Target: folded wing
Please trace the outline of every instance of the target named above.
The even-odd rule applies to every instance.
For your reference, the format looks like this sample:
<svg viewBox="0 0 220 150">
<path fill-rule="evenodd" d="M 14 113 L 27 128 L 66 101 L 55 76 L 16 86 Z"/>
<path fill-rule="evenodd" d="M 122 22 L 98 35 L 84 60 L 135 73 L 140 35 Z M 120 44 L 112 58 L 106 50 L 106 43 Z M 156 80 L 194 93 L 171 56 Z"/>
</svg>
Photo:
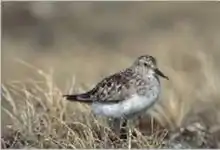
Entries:
<svg viewBox="0 0 220 150">
<path fill-rule="evenodd" d="M 63 96 L 67 98 L 65 99 L 72 101 L 76 101 L 88 103 L 94 102 L 107 103 L 116 103 L 125 100 L 125 97 L 129 97 L 133 93 L 131 90 L 136 88 L 132 88 L 131 86 L 135 86 L 131 84 L 133 77 L 133 71 L 128 69 L 123 72 L 120 72 L 112 75 L 104 79 L 100 82 L 91 90 L 87 92 L 82 94 L 70 95 L 65 95 Z"/>
</svg>

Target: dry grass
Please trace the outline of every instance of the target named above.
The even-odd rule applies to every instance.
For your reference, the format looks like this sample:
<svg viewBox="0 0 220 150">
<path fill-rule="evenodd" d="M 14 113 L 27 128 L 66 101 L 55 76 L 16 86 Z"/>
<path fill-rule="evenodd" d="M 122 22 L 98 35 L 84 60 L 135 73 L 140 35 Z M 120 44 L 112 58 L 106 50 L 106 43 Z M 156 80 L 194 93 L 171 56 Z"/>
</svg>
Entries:
<svg viewBox="0 0 220 150">
<path fill-rule="evenodd" d="M 220 139 L 219 127 L 220 119 L 220 100 L 219 90 L 220 72 L 219 65 L 220 47 L 219 43 L 220 35 L 220 21 L 218 17 L 220 13 L 219 4 L 209 2 L 191 3 L 129 3 L 125 5 L 121 2 L 116 8 L 114 3 L 109 4 L 105 3 L 70 3 L 55 4 L 53 6 L 34 3 L 18 4 L 9 3 L 3 6 L 2 79 L 2 148 L 21 148 L 25 147 L 46 148 L 126 148 L 128 142 L 118 139 L 110 129 L 103 118 L 95 118 L 90 112 L 89 106 L 82 104 L 68 102 L 62 99 L 62 94 L 86 91 L 103 77 L 130 65 L 138 55 L 149 54 L 155 56 L 162 71 L 171 78 L 169 82 L 161 80 L 163 92 L 161 96 L 162 101 L 148 112 L 155 120 L 155 127 L 148 116 L 144 115 L 136 129 L 136 135 L 133 140 L 134 148 L 167 147 L 178 148 L 178 144 L 186 143 L 190 147 L 198 148 L 219 147 Z M 181 135 L 173 141 L 171 137 L 177 130 L 181 130 Z M 45 11 L 38 11 L 39 6 L 45 6 L 46 10 L 53 8 L 49 14 Z M 47 45 L 42 45 L 42 39 L 48 41 Z M 202 128 L 209 133 L 197 131 Z M 157 129 L 158 124 L 164 127 Z M 110 8 L 115 8 L 112 12 Z M 20 22 L 23 18 L 24 22 Z"/>
<path fill-rule="evenodd" d="M 7 103 L 7 108 L 2 106 L 3 112 L 7 114 L 11 123 L 7 124 L 4 130 L 2 138 L 2 148 L 9 148 L 65 148 L 127 148 L 127 141 L 118 138 L 110 129 L 103 118 L 95 118 L 90 112 L 89 106 L 82 104 L 70 104 L 62 98 L 62 93 L 73 93 L 75 80 L 74 78 L 65 91 L 61 91 L 57 86 L 53 78 L 53 71 L 46 72 L 22 61 L 19 61 L 24 65 L 30 69 L 34 70 L 37 78 L 31 78 L 21 81 L 11 81 L 2 85 L 2 97 Z M 151 121 L 147 118 L 143 118 L 142 127 L 136 129 L 136 135 L 133 139 L 133 147 L 140 148 L 152 147 L 160 148 L 165 146 L 169 147 L 169 139 L 171 142 L 172 131 L 178 129 L 185 128 L 196 121 L 200 121 L 208 132 L 216 132 L 220 129 L 216 126 L 219 124 L 217 105 L 219 105 L 218 101 L 213 100 L 212 104 L 203 97 L 218 97 L 218 89 L 215 84 L 219 79 L 216 74 L 213 64 L 208 60 L 207 55 L 198 51 L 197 55 L 203 64 L 201 70 L 204 76 L 203 83 L 197 91 L 192 92 L 192 89 L 199 88 L 193 84 L 189 85 L 172 82 L 176 81 L 182 82 L 171 68 L 168 72 L 173 72 L 170 85 L 166 85 L 168 88 L 168 92 L 163 94 L 164 96 L 163 101 L 151 110 L 150 113 L 156 120 L 155 128 L 151 123 L 145 123 Z M 211 110 L 212 116 L 216 115 L 217 120 L 206 120 L 205 116 L 199 115 L 201 113 L 209 113 L 205 110 Z M 210 139 L 205 139 L 205 144 L 197 145 L 194 147 L 214 147 L 209 142 Z M 204 90 L 204 86 L 211 91 Z M 207 72 L 212 73 L 207 75 Z M 196 141 L 201 140 L 196 138 Z M 204 109 L 198 109 L 202 107 Z M 184 95 L 182 94 L 184 90 Z"/>
</svg>

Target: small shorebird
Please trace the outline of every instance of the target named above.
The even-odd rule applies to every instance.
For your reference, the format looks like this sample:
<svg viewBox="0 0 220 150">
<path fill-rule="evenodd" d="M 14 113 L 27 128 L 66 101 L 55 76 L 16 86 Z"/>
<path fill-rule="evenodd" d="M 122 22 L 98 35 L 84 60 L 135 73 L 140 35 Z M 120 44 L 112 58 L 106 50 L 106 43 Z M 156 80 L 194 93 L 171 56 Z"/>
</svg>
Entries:
<svg viewBox="0 0 220 150">
<path fill-rule="evenodd" d="M 97 84 L 94 88 L 87 92 L 81 94 L 69 95 L 64 95 L 67 100 L 83 102 L 87 103 L 91 103 L 93 112 L 97 115 L 100 115 L 117 119 L 130 119 L 136 116 L 138 116 L 143 112 L 149 109 L 159 98 L 161 90 L 159 76 L 160 76 L 168 80 L 169 78 L 166 76 L 158 69 L 156 59 L 149 55 L 145 55 L 137 58 L 137 60 L 129 67 L 124 70 L 114 74 L 105 78 Z"/>
</svg>

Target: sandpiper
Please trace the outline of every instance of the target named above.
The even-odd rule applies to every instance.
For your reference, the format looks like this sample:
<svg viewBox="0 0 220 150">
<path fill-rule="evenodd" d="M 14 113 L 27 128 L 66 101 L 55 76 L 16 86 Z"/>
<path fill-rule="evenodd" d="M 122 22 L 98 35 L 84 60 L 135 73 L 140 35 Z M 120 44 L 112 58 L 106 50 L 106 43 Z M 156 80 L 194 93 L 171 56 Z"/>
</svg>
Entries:
<svg viewBox="0 0 220 150">
<path fill-rule="evenodd" d="M 154 104 L 158 101 L 161 90 L 160 82 L 159 77 L 160 76 L 168 80 L 169 78 L 166 76 L 158 69 L 156 60 L 153 56 L 147 55 L 139 56 L 132 65 L 124 70 L 109 76 L 105 78 L 101 81 L 92 89 L 87 92 L 80 94 L 68 95 L 64 95 L 67 100 L 83 102 L 87 103 L 91 103 L 93 112 L 97 115 L 100 115 L 117 119 L 130 119 L 136 116 L 138 116 L 143 112 L 149 109 Z"/>
</svg>

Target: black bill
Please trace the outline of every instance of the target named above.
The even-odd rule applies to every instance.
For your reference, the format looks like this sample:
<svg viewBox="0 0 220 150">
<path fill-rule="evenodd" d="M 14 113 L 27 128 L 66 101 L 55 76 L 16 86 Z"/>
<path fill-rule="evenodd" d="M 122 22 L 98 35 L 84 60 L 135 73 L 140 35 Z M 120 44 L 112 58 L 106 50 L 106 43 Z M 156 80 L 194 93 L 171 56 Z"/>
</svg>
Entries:
<svg viewBox="0 0 220 150">
<path fill-rule="evenodd" d="M 164 78 L 168 80 L 170 79 L 162 73 L 157 67 L 155 70 L 155 73 Z"/>
</svg>

